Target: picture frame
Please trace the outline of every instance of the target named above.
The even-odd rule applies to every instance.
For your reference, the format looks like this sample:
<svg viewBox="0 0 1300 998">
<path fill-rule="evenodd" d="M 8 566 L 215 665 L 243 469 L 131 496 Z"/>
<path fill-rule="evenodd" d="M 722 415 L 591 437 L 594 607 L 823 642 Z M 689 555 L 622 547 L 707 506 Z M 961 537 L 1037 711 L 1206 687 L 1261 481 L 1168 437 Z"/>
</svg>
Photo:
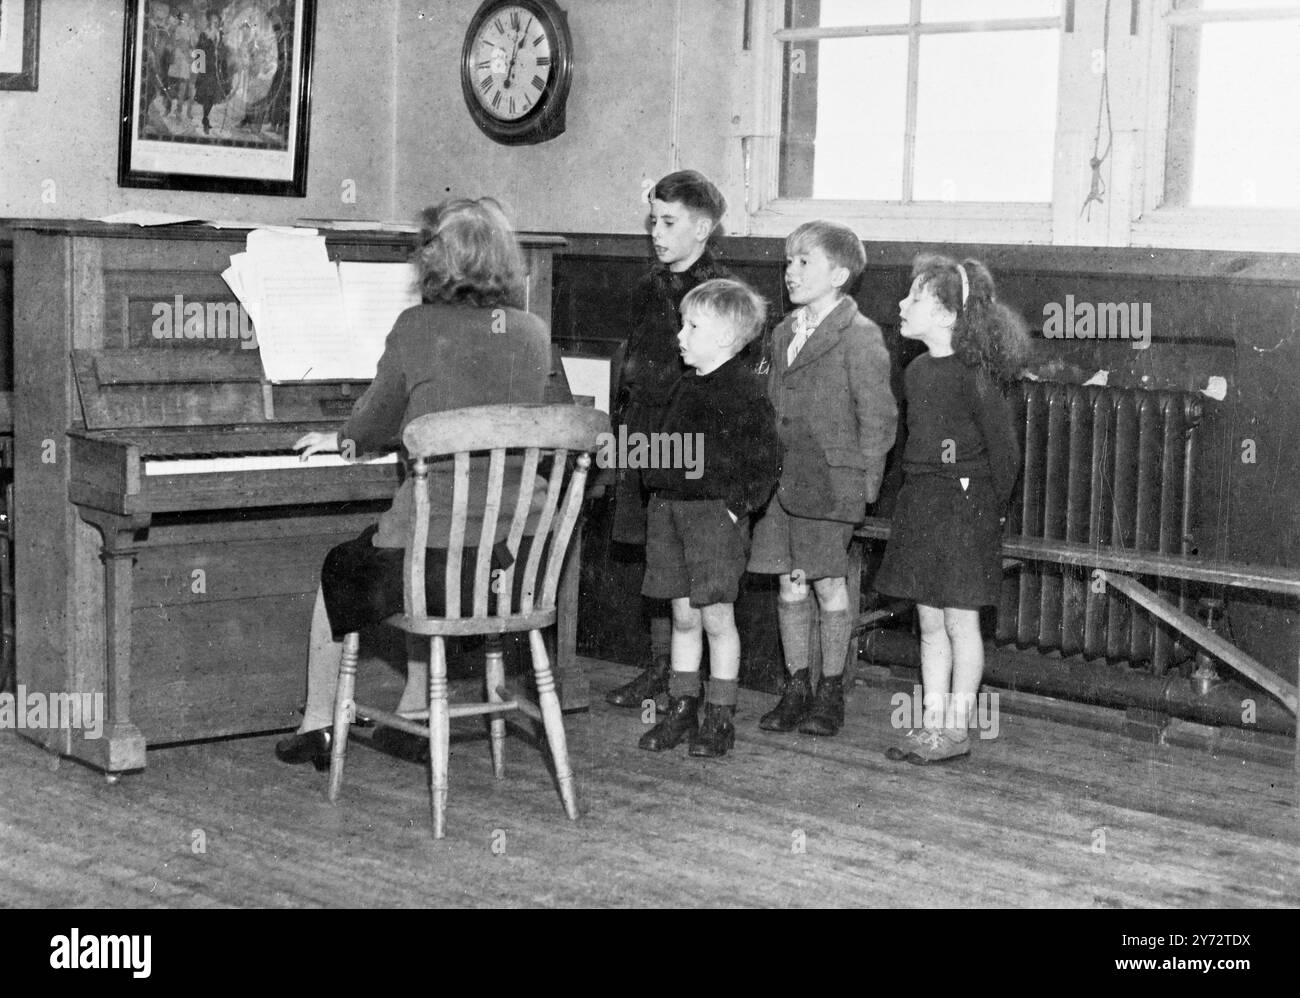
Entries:
<svg viewBox="0 0 1300 998">
<path fill-rule="evenodd" d="M 17 91 L 37 91 L 38 85 L 40 0 L 0 0 L 0 90 Z"/>
<path fill-rule="evenodd" d="M 118 172 L 119 187 L 305 197 L 316 0 L 126 0 Z"/>
</svg>

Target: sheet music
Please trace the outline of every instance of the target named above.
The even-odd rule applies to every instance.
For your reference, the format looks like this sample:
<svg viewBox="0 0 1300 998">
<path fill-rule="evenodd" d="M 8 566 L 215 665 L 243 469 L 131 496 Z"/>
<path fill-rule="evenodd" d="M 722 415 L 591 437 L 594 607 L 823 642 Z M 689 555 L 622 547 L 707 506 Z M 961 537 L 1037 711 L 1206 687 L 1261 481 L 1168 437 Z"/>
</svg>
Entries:
<svg viewBox="0 0 1300 998">
<path fill-rule="evenodd" d="M 352 346 L 357 364 L 368 367 L 372 377 L 387 337 L 399 315 L 408 308 L 420 304 L 421 297 L 417 287 L 417 277 L 414 267 L 408 263 L 364 263 L 340 261 L 337 266 L 347 322 L 352 338 Z"/>
<path fill-rule="evenodd" d="M 330 260 L 324 239 L 314 230 L 259 229 L 249 233 L 245 252 L 232 255 L 231 265 L 222 275 L 253 321 L 265 373 L 269 381 L 373 379 L 389 331 L 401 311 L 420 302 L 413 268 L 408 264 L 336 263 Z"/>
</svg>

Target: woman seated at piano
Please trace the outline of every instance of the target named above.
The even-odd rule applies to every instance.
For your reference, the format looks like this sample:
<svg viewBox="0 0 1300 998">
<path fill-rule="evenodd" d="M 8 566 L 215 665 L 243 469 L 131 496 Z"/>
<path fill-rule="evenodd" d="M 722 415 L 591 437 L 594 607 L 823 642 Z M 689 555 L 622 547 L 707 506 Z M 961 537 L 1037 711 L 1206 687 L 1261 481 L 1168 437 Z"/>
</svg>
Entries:
<svg viewBox="0 0 1300 998">
<path fill-rule="evenodd" d="M 568 400 L 567 388 L 547 390 L 553 364 L 545 321 L 517 307 L 522 300 L 523 262 L 512 227 L 495 199 L 451 200 L 423 211 L 419 246 L 414 257 L 423 303 L 401 313 L 388 337 L 373 383 L 358 400 L 344 428 L 334 433 L 311 432 L 293 444 L 303 457 L 327 450 L 357 457 L 394 448 L 407 424 L 427 413 L 488 404 L 527 404 Z M 343 637 L 403 611 L 402 551 L 409 533 L 413 501 L 410 477 L 400 487 L 390 509 L 356 539 L 337 546 L 326 556 L 312 618 L 307 668 L 307 702 L 299 732 L 276 743 L 276 757 L 289 764 L 312 762 L 319 771 L 327 767 Z M 450 467 L 432 466 L 430 475 L 431 511 L 427 581 L 430 612 L 440 612 L 446 559 L 435 555 L 436 539 L 449 536 L 452 477 Z M 402 732 L 386 729 L 375 737 L 398 754 L 413 757 L 427 752 L 427 743 Z M 398 711 L 426 709 L 428 688 L 423 677 L 409 675 Z M 511 508 L 520 483 L 507 481 L 501 508 Z M 500 524 L 501 541 L 510 524 Z"/>
</svg>

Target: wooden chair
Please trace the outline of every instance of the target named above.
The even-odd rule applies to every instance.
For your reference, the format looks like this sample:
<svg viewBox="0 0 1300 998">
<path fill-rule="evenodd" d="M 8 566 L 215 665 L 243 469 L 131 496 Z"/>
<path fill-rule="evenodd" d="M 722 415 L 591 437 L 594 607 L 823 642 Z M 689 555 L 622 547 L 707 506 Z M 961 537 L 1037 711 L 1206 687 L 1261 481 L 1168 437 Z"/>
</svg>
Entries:
<svg viewBox="0 0 1300 998">
<path fill-rule="evenodd" d="M 560 705 L 541 630 L 556 622 L 557 589 L 568 546 L 580 509 L 592 451 L 609 424 L 606 414 L 574 405 L 502 406 L 477 407 L 425 415 L 408 424 L 402 439 L 413 463 L 414 515 L 404 561 L 405 612 L 384 621 L 412 636 L 430 637 L 429 710 L 398 714 L 353 702 L 359 635 L 345 637 L 335 709 L 329 787 L 329 800 L 335 800 L 341 785 L 350 721 L 358 714 L 429 739 L 433 830 L 436 839 L 445 835 L 444 813 L 448 789 L 449 721 L 452 717 L 489 714 L 491 755 L 496 778 L 504 775 L 505 712 L 518 710 L 544 726 L 565 811 L 572 820 L 579 816 Z M 427 485 L 430 459 L 454 455 L 454 493 L 447 549 L 444 616 L 426 614 L 425 569 L 430 503 Z M 489 635 L 485 702 L 451 706 L 448 699 L 445 642 L 446 636 Z M 512 555 L 520 555 L 528 521 L 536 521 L 526 552 L 508 568 L 494 568 L 491 559 L 501 508 L 507 455 L 523 457 L 521 483 L 534 483 L 540 463 L 552 456 L 542 509 L 529 515 L 536 493 L 522 484 L 510 520 L 506 543 Z M 536 681 L 538 705 L 505 690 L 499 635 L 527 630 Z M 472 454 L 490 452 L 482 529 L 477 536 L 467 536 Z M 472 606 L 461 607 L 462 567 L 474 549 Z M 496 597 L 495 613 L 490 612 L 490 594 Z"/>
</svg>

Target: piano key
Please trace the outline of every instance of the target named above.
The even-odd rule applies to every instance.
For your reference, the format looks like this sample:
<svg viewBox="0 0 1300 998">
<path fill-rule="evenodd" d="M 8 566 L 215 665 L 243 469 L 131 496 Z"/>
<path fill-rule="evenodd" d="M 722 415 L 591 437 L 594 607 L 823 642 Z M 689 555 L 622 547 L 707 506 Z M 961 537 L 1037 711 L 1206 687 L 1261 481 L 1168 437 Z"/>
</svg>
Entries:
<svg viewBox="0 0 1300 998">
<path fill-rule="evenodd" d="M 392 453 L 371 458 L 349 461 L 336 453 L 316 453 L 304 459 L 295 452 L 274 454 L 236 455 L 202 458 L 146 458 L 142 461 L 145 476 L 231 473 L 272 470 L 304 470 L 365 465 L 396 464 L 399 455 Z"/>
</svg>

